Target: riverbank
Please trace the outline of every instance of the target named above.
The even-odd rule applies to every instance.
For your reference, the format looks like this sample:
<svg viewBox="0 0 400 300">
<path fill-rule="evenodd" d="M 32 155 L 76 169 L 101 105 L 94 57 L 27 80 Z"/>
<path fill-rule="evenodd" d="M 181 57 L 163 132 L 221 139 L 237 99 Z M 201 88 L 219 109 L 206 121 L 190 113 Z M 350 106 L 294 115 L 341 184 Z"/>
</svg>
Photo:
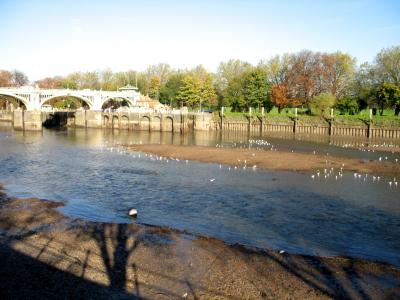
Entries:
<svg viewBox="0 0 400 300">
<path fill-rule="evenodd" d="M 36 199 L 10 199 L 4 194 L 0 194 L 0 256 L 2 264 L 0 271 L 0 295 L 2 299 L 85 298 L 107 299 L 112 298 L 124 299 L 136 296 L 146 299 L 245 299 L 327 299 L 331 298 L 374 299 L 396 298 L 400 296 L 400 270 L 386 264 L 342 257 L 328 258 L 297 255 L 272 251 L 251 250 L 237 245 L 231 246 L 212 238 L 197 236 L 171 229 L 135 224 L 118 224 L 89 222 L 65 217 L 56 210 L 63 203 Z"/>
<path fill-rule="evenodd" d="M 350 158 L 336 157 L 328 155 L 318 155 L 303 153 L 297 153 L 282 151 L 276 151 L 249 149 L 225 148 L 170 145 L 147 144 L 141 145 L 126 146 L 129 150 L 144 152 L 159 155 L 165 157 L 170 157 L 187 160 L 192 160 L 210 163 L 218 163 L 228 165 L 234 167 L 253 167 L 261 169 L 281 171 L 300 171 L 323 170 L 326 168 L 334 168 L 363 173 L 376 174 L 400 174 L 400 162 L 397 163 L 385 161 L 366 161 Z"/>
</svg>

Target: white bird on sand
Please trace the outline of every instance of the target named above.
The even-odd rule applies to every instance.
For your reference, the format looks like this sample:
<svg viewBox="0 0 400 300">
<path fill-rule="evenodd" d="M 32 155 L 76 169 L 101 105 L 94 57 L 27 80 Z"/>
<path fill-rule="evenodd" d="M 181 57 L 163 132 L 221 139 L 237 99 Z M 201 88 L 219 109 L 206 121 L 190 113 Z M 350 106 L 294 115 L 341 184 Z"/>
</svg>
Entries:
<svg viewBox="0 0 400 300">
<path fill-rule="evenodd" d="M 129 208 L 128 215 L 131 217 L 137 217 L 138 211 L 137 213 L 137 209 L 131 208 L 130 210 Z"/>
</svg>

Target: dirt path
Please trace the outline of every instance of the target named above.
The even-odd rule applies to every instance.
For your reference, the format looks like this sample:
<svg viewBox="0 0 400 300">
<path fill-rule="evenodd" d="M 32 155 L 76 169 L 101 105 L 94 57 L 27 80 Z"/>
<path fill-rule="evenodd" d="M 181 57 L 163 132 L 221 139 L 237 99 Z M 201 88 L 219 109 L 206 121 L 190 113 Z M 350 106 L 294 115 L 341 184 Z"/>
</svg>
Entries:
<svg viewBox="0 0 400 300">
<path fill-rule="evenodd" d="M 202 162 L 208 162 L 224 164 L 234 166 L 242 166 L 253 167 L 254 165 L 258 168 L 271 170 L 294 171 L 307 171 L 334 167 L 338 169 L 342 167 L 346 170 L 365 173 L 384 174 L 400 174 L 400 162 L 398 163 L 371 161 L 364 161 L 357 159 L 317 155 L 302 153 L 296 153 L 280 151 L 271 151 L 247 149 L 224 148 L 189 146 L 163 145 L 148 144 L 142 145 L 126 146 L 131 150 L 155 154 L 166 157 L 172 157 L 181 159 L 194 160 Z"/>
<path fill-rule="evenodd" d="M 395 299 L 400 297 L 400 270 L 385 264 L 347 258 L 325 258 L 295 255 L 273 251 L 256 251 L 237 246 L 229 246 L 215 239 L 190 235 L 170 229 L 133 224 L 116 224 L 88 222 L 70 219 L 56 212 L 61 203 L 32 199 L 8 199 L 4 194 L 0 196 L 0 299 L 74 299 L 78 298 L 93 299 L 195 299 L 326 299 L 333 298 L 370 299 Z"/>
</svg>

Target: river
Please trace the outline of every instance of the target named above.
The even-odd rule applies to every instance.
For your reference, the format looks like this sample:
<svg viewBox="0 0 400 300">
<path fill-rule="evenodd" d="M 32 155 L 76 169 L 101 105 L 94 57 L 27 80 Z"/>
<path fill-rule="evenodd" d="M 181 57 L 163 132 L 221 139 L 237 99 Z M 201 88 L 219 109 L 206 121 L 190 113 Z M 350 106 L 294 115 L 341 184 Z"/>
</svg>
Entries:
<svg viewBox="0 0 400 300">
<path fill-rule="evenodd" d="M 340 179 L 311 179 L 310 173 L 278 172 L 245 169 L 235 170 L 216 164 L 197 163 L 193 161 L 161 160 L 154 156 L 126 152 L 118 145 L 141 143 L 166 143 L 231 147 L 249 147 L 249 138 L 245 136 L 223 136 L 201 133 L 184 135 L 119 131 L 88 130 L 44 131 L 40 133 L 18 132 L 2 127 L 0 131 L 0 182 L 4 183 L 8 194 L 17 197 L 36 197 L 64 202 L 61 212 L 69 216 L 95 221 L 124 223 L 133 222 L 171 227 L 192 233 L 215 237 L 230 243 L 237 243 L 252 247 L 284 250 L 290 252 L 323 256 L 340 255 L 364 258 L 386 262 L 400 266 L 400 187 L 389 187 L 384 177 L 379 182 L 372 180 L 372 174 L 365 179 L 354 178 L 353 173 L 345 172 Z M 340 148 L 327 141 L 314 142 L 301 140 L 251 137 L 250 146 L 270 148 L 272 144 L 276 149 L 324 153 L 369 159 L 399 159 L 399 153 L 385 153 L 347 148 L 346 142 L 340 142 Z M 131 206 L 139 210 L 138 219 L 132 220 L 126 214 Z"/>
</svg>

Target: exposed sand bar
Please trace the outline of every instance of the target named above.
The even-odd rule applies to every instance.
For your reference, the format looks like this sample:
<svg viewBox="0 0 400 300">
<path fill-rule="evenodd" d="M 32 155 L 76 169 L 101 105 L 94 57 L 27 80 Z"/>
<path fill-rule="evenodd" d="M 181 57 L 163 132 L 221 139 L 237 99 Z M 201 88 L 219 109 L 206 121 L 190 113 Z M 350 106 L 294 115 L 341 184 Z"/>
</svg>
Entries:
<svg viewBox="0 0 400 300">
<path fill-rule="evenodd" d="M 304 256 L 267 250 L 263 251 L 246 249 L 240 246 L 231 246 L 215 239 L 191 235 L 171 229 L 135 224 L 97 223 L 71 219 L 60 214 L 56 209 L 61 203 L 36 199 L 8 199 L 0 193 L 0 299 L 136 299 L 135 295 L 145 299 L 346 299 L 400 299 L 400 270 L 387 264 L 343 257 L 329 258 Z"/>
<path fill-rule="evenodd" d="M 139 145 L 127 146 L 127 148 L 132 150 L 155 154 L 166 157 L 172 157 L 182 159 L 193 160 L 202 162 L 226 164 L 226 165 L 242 167 L 246 164 L 248 168 L 254 166 L 261 169 L 287 171 L 307 171 L 328 168 L 340 169 L 353 171 L 362 173 L 387 174 L 400 174 L 400 163 L 389 162 L 367 161 L 356 159 L 312 154 L 250 149 L 223 148 L 192 146 L 162 145 L 152 144 Z"/>
</svg>

